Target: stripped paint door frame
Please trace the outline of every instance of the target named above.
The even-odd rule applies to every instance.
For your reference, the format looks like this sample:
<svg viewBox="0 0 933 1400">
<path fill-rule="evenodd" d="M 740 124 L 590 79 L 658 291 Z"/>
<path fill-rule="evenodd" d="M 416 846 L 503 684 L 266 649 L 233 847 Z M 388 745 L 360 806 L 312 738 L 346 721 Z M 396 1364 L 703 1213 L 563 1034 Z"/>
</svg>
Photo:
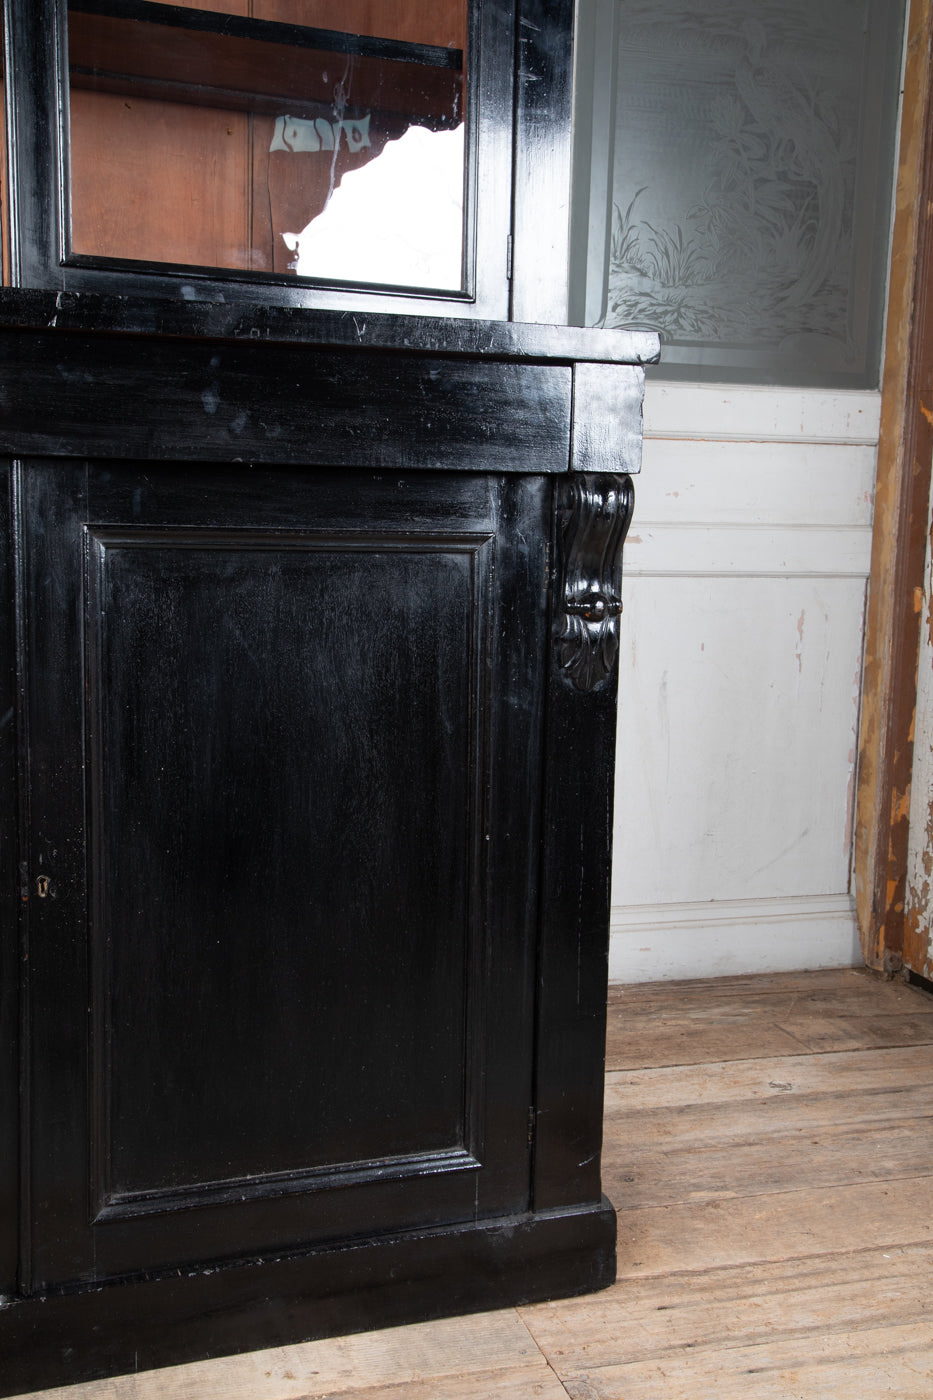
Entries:
<svg viewBox="0 0 933 1400">
<path fill-rule="evenodd" d="M 933 28 L 933 0 L 912 0 L 910 9 L 885 353 L 870 589 L 862 699 L 854 873 L 862 951 L 867 964 L 894 974 L 906 966 L 922 973 L 913 939 L 905 940 L 911 784 L 919 652 L 933 444 Z"/>
</svg>

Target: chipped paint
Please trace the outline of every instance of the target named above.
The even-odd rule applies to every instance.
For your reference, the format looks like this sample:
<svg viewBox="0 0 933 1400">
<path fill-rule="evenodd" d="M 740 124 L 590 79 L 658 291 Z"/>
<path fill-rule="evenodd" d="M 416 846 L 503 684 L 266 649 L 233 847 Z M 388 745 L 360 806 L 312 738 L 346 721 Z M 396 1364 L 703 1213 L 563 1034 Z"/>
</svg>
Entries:
<svg viewBox="0 0 933 1400">
<path fill-rule="evenodd" d="M 844 829 L 844 849 L 847 856 L 851 853 L 854 829 L 856 789 L 856 749 L 854 745 L 850 748 L 848 755 L 849 772 L 846 791 L 846 813 Z"/>
<path fill-rule="evenodd" d="M 933 299 L 926 294 L 933 258 L 923 214 L 931 197 L 933 134 L 929 114 L 933 5 L 930 0 L 915 0 L 909 12 L 887 314 L 870 589 L 865 651 L 865 675 L 861 716 L 855 863 L 855 885 L 863 954 L 870 965 L 894 967 L 900 963 L 905 921 L 896 914 L 897 896 L 891 900 L 892 886 L 903 891 L 906 885 L 908 821 L 892 822 L 897 794 L 911 786 L 912 745 L 907 737 L 917 693 L 911 684 L 921 629 L 911 607 L 913 586 L 922 576 L 928 518 L 926 514 L 933 421 L 920 409 L 920 392 L 930 402 L 927 376 L 933 344 Z M 927 255 L 917 258 L 918 245 Z"/>
<path fill-rule="evenodd" d="M 802 674 L 802 651 L 806 613 L 804 608 L 801 612 L 796 625 L 798 637 L 798 643 L 795 654 L 798 670 L 798 675 Z"/>
<path fill-rule="evenodd" d="M 929 515 L 923 589 L 915 590 L 915 614 L 919 614 L 916 677 L 916 702 L 912 724 L 913 744 L 910 787 L 911 791 L 904 891 L 903 961 L 906 967 L 929 978 L 931 967 L 931 925 L 933 921 L 933 757 L 933 605 L 933 532 Z M 920 595 L 920 608 L 916 606 L 918 591 Z"/>
</svg>

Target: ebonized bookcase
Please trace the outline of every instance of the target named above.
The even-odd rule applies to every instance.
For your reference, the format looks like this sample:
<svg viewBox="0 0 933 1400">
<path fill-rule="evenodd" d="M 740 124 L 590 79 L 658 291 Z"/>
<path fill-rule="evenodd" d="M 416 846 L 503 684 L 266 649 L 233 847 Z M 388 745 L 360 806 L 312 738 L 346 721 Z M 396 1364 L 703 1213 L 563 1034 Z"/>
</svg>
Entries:
<svg viewBox="0 0 933 1400">
<path fill-rule="evenodd" d="M 64 5 L 7 0 L 6 43 L 10 226 L 7 287 L 0 293 L 0 635 L 0 879 L 0 1393 L 7 1394 L 307 1338 L 596 1289 L 614 1278 L 615 1218 L 599 1190 L 609 877 L 622 549 L 640 457 L 642 365 L 658 351 L 653 336 L 521 322 L 531 309 L 553 318 L 566 246 L 534 213 L 567 182 L 569 5 L 475 5 L 470 41 L 489 61 L 474 85 L 478 151 L 505 163 L 475 180 L 475 266 L 457 297 L 315 286 L 303 280 L 74 257 L 68 241 Z M 81 4 L 82 13 L 135 7 Z"/>
</svg>

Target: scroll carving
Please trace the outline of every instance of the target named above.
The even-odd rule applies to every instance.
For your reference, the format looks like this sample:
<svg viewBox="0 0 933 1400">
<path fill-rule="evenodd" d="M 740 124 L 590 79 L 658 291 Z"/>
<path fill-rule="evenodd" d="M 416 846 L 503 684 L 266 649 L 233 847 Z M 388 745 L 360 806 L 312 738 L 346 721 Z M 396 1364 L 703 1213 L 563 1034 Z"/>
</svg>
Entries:
<svg viewBox="0 0 933 1400">
<path fill-rule="evenodd" d="M 558 662 L 562 674 L 580 691 L 591 691 L 610 676 L 618 654 L 621 602 L 622 549 L 634 506 L 634 489 L 630 476 L 580 474 L 569 479 L 561 511 L 562 579 L 556 639 Z"/>
</svg>

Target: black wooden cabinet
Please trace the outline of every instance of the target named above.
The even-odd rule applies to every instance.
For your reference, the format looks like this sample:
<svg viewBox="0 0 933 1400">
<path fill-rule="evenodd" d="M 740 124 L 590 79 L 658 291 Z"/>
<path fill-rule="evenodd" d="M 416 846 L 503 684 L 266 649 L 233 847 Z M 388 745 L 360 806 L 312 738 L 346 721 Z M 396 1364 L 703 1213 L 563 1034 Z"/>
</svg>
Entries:
<svg viewBox="0 0 933 1400">
<path fill-rule="evenodd" d="M 22 133 L 23 101 L 43 86 L 33 14 L 11 3 L 8 73 L 23 146 L 13 151 L 14 281 L 0 296 L 0 519 L 5 547 L 0 584 L 0 881 L 0 1394 L 305 1338 L 588 1290 L 612 1281 L 616 1221 L 599 1185 L 612 776 L 622 548 L 640 456 L 641 364 L 657 351 L 652 337 L 489 320 L 390 314 L 315 306 L 312 284 L 269 280 L 239 297 L 219 275 L 61 263 L 56 290 L 47 231 L 61 226 L 35 132 Z M 556 6 L 538 67 L 565 32 Z M 529 209 L 520 197 L 514 223 L 517 251 Z"/>
</svg>

